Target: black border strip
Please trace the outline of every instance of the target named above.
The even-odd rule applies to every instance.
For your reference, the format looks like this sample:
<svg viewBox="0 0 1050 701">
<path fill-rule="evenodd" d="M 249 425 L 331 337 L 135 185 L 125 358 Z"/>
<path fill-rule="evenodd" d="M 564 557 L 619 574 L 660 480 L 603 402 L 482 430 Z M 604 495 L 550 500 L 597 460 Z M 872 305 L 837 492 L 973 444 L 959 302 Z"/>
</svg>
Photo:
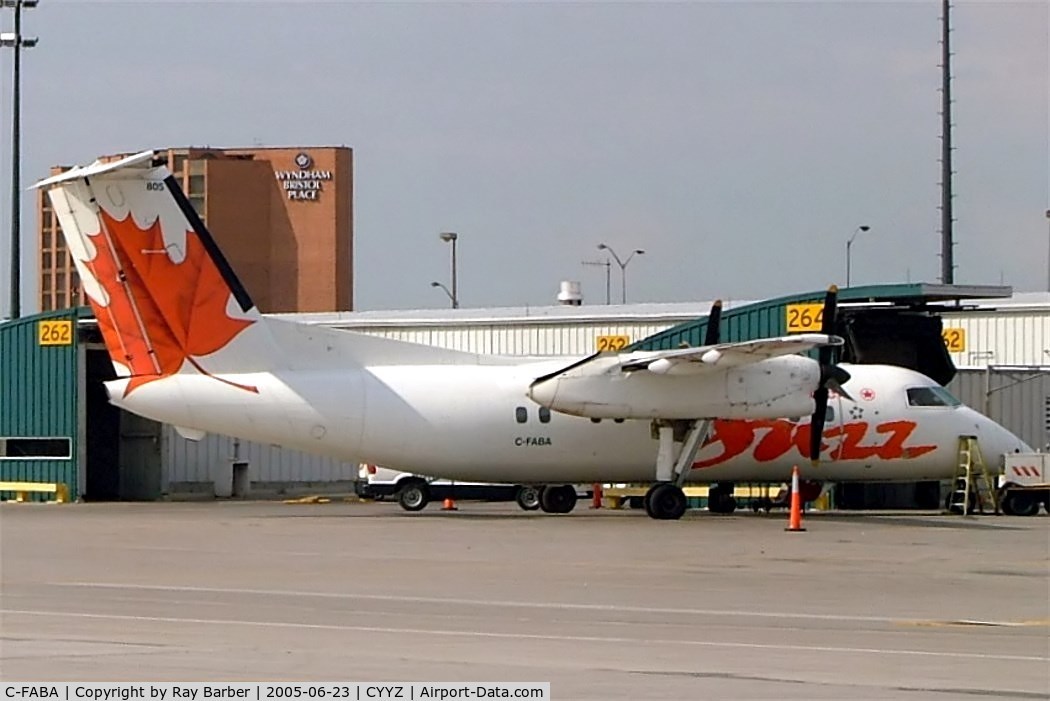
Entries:
<svg viewBox="0 0 1050 701">
<path fill-rule="evenodd" d="M 255 306 L 245 287 L 241 283 L 230 265 L 213 238 L 181 189 L 174 175 L 169 175 L 163 181 L 182 212 L 200 239 L 210 257 L 223 277 L 241 308 L 243 312 L 247 312 Z"/>
<path fill-rule="evenodd" d="M 589 362 L 606 352 L 599 351 L 574 362 L 566 366 L 537 378 L 530 383 L 530 388 Z"/>
</svg>

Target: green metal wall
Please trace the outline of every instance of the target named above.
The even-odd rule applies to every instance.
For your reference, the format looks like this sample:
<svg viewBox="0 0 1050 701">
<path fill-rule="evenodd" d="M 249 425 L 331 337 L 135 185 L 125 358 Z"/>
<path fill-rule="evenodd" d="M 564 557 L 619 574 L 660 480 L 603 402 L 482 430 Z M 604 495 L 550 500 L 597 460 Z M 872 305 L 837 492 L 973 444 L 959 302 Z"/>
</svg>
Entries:
<svg viewBox="0 0 1050 701">
<path fill-rule="evenodd" d="M 786 336 L 786 305 L 801 303 L 823 303 L 826 290 L 817 290 L 782 297 L 725 310 L 722 316 L 721 341 L 726 342 L 745 341 L 760 338 Z M 680 347 L 683 343 L 692 346 L 701 346 L 706 332 L 707 317 L 673 327 L 636 343 L 628 350 L 662 350 Z M 838 303 L 879 301 L 888 299 L 919 298 L 923 292 L 923 284 L 895 284 L 846 288 L 839 290 Z"/>
<path fill-rule="evenodd" d="M 809 293 L 779 298 L 725 310 L 722 315 L 721 341 L 726 342 L 744 341 L 759 338 L 777 337 L 786 335 L 785 305 L 802 302 L 823 302 L 824 291 Z M 706 333 L 707 317 L 690 322 L 684 323 L 643 340 L 633 346 L 630 350 L 661 350 L 679 347 L 683 344 L 701 347 Z"/>
<path fill-rule="evenodd" d="M 79 447 L 77 309 L 36 315 L 0 324 L 0 438 L 70 438 L 71 456 L 66 459 L 11 459 L 0 457 L 0 481 L 64 482 L 69 486 L 71 500 L 79 496 L 82 487 L 77 482 L 77 459 Z M 71 344 L 50 346 L 40 345 L 38 335 L 39 321 L 68 320 L 72 322 Z M 0 498 L 13 498 L 11 493 L 1 493 Z"/>
</svg>

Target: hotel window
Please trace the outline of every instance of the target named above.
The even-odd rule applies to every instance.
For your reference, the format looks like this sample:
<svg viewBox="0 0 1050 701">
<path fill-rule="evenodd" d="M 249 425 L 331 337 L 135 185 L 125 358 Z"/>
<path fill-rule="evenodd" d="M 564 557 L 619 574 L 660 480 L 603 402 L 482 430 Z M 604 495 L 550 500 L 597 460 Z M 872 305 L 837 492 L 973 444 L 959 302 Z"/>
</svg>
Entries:
<svg viewBox="0 0 1050 701">
<path fill-rule="evenodd" d="M 199 195 L 195 194 L 188 197 L 189 202 L 198 215 L 203 221 L 205 218 L 205 206 L 203 193 Z"/>
</svg>

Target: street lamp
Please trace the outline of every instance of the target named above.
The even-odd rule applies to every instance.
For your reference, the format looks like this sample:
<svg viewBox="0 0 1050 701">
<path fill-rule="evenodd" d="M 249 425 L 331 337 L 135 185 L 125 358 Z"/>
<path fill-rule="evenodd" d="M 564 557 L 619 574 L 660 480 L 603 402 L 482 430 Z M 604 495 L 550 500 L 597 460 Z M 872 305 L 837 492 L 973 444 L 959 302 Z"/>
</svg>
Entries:
<svg viewBox="0 0 1050 701">
<path fill-rule="evenodd" d="M 1050 249 L 1048 249 L 1048 272 L 1047 291 L 1050 292 Z M 1048 222 L 1048 226 L 1050 226 L 1050 209 L 1047 209 L 1045 213 Z"/>
<path fill-rule="evenodd" d="M 21 49 L 34 47 L 38 42 L 37 37 L 26 37 L 21 35 L 21 12 L 23 8 L 29 9 L 37 6 L 39 0 L 0 0 L 0 7 L 14 9 L 14 32 L 0 33 L 0 46 L 14 48 L 12 102 L 12 166 L 11 197 L 12 201 L 11 232 L 10 319 L 20 318 L 21 308 L 20 293 L 21 283 L 21 228 L 20 215 L 21 211 L 20 174 L 20 75 Z"/>
<path fill-rule="evenodd" d="M 626 305 L 626 267 L 636 255 L 640 255 L 646 252 L 641 249 L 635 249 L 625 260 L 621 260 L 613 248 L 604 243 L 601 243 L 596 247 L 600 250 L 607 250 L 613 257 L 621 270 L 621 281 L 622 303 Z"/>
<path fill-rule="evenodd" d="M 443 232 L 439 234 L 440 240 L 451 244 L 451 292 L 446 288 L 442 287 L 450 297 L 453 309 L 459 309 L 457 277 L 457 246 L 458 234 L 454 232 Z"/>
<path fill-rule="evenodd" d="M 436 281 L 432 281 L 430 286 L 443 290 L 452 302 L 453 308 L 457 308 L 457 302 L 453 294 L 443 283 Z"/>
<path fill-rule="evenodd" d="M 847 241 L 846 246 L 846 287 L 850 287 L 851 257 L 851 247 L 854 240 L 859 233 L 870 231 L 870 226 L 862 225 L 856 228 L 851 236 Z"/>
<path fill-rule="evenodd" d="M 605 268 L 605 277 L 606 305 L 609 305 L 611 301 L 610 291 L 611 263 L 607 258 L 603 261 L 582 261 L 582 265 L 595 266 L 601 266 Z"/>
</svg>

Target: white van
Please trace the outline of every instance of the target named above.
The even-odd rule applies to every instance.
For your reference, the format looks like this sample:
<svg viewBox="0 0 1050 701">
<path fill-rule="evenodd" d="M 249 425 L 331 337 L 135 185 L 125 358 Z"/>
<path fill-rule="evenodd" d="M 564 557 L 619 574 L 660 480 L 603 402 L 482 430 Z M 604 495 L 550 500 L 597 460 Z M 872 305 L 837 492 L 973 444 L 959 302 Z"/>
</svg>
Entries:
<svg viewBox="0 0 1050 701">
<path fill-rule="evenodd" d="M 403 472 L 368 464 L 360 464 L 358 480 L 355 484 L 355 492 L 360 497 L 380 500 L 395 495 L 401 507 L 408 511 L 420 511 L 431 501 L 443 501 L 446 497 L 458 500 L 515 501 L 522 509 L 530 511 L 540 508 L 540 486 L 524 485 L 460 482 Z"/>
</svg>

